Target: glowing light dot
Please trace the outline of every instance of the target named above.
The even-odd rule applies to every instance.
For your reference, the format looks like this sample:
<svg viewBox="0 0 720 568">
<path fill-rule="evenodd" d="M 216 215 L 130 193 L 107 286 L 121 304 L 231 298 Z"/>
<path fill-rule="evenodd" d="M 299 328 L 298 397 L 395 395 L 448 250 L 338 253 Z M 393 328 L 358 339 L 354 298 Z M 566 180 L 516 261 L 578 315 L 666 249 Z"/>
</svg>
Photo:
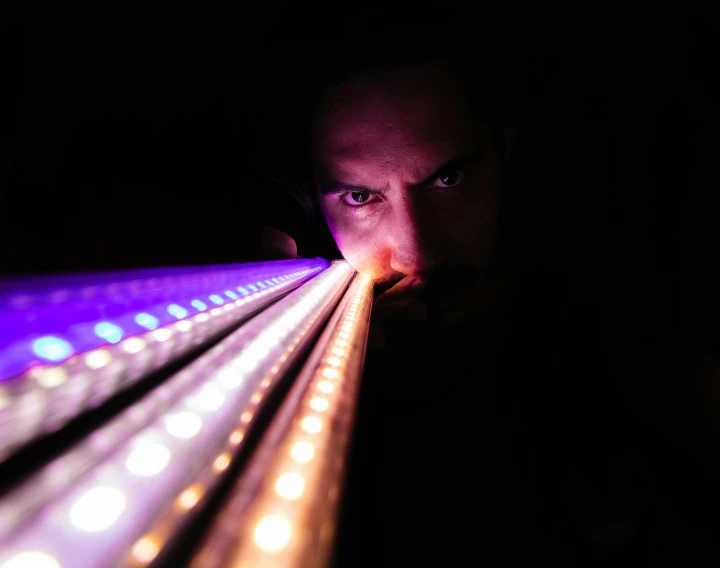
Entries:
<svg viewBox="0 0 720 568">
<path fill-rule="evenodd" d="M 2 568 L 61 568 L 60 564 L 56 558 L 46 553 L 39 551 L 24 551 L 12 557 L 1 565 Z"/>
<path fill-rule="evenodd" d="M 214 308 L 208 313 L 213 316 L 217 316 L 221 314 L 222 312 L 223 311 L 219 308 Z"/>
<path fill-rule="evenodd" d="M 253 285 L 248 285 L 248 287 L 251 291 L 256 292 L 259 290 Z"/>
<path fill-rule="evenodd" d="M 199 300 L 196 299 L 191 302 L 191 305 L 200 311 L 203 311 L 207 309 L 207 305 L 203 302 Z"/>
<path fill-rule="evenodd" d="M 178 505 L 182 508 L 187 510 L 193 508 L 198 502 L 202 496 L 203 492 L 200 486 L 195 485 L 183 491 L 179 496 L 177 500 Z"/>
<path fill-rule="evenodd" d="M 246 289 L 242 287 L 238 287 L 237 290 L 244 296 L 250 295 L 249 294 L 249 293 Z"/>
<path fill-rule="evenodd" d="M 315 434 L 320 432 L 322 428 L 322 421 L 318 418 L 313 416 L 309 416 L 304 418 L 301 422 L 301 428 L 306 432 L 311 434 Z"/>
<path fill-rule="evenodd" d="M 230 290 L 226 290 L 225 293 L 225 295 L 232 299 L 236 299 L 238 298 L 237 294 L 236 294 Z"/>
<path fill-rule="evenodd" d="M 219 389 L 213 385 L 209 384 L 202 387 L 198 393 L 190 399 L 190 404 L 194 407 L 203 409 L 211 412 L 220 408 L 224 402 L 226 398 L 224 394 Z"/>
<path fill-rule="evenodd" d="M 288 544 L 291 534 L 291 528 L 290 524 L 286 519 L 276 516 L 267 516 L 260 520 L 254 532 L 254 542 L 262 549 L 269 552 L 276 552 L 282 549 Z"/>
<path fill-rule="evenodd" d="M 44 369 L 40 371 L 37 381 L 39 385 L 45 388 L 53 388 L 62 384 L 67 380 L 68 374 L 66 370 L 59 367 Z M 0 401 L 0 408 L 2 407 L 2 403 Z M 0 395 L 0 399 L 2 399 L 2 395 Z"/>
<path fill-rule="evenodd" d="M 175 326 L 176 328 L 177 329 L 182 332 L 186 332 L 192 329 L 192 322 L 188 320 L 178 322 Z"/>
<path fill-rule="evenodd" d="M 345 353 L 346 352 L 342 349 L 338 348 L 333 348 L 331 351 L 333 354 L 339 357 L 342 357 Z"/>
<path fill-rule="evenodd" d="M 217 305 L 221 305 L 225 302 L 224 301 L 219 295 L 214 294 L 209 297 L 210 301 Z"/>
<path fill-rule="evenodd" d="M 119 342 L 123 336 L 123 330 L 118 326 L 108 322 L 100 322 L 94 326 L 94 331 L 97 336 L 104 339 L 110 343 L 114 344 Z"/>
<path fill-rule="evenodd" d="M 333 368 L 326 368 L 322 370 L 322 375 L 328 378 L 333 379 L 338 378 L 339 374 L 337 370 Z"/>
<path fill-rule="evenodd" d="M 261 392 L 260 394 L 259 392 L 253 395 L 250 400 L 253 404 L 257 404 L 258 403 L 262 400 L 263 396 Z"/>
<path fill-rule="evenodd" d="M 90 368 L 95 370 L 104 367 L 112 361 L 112 356 L 108 351 L 104 350 L 97 350 L 90 353 L 85 356 L 85 364 Z"/>
<path fill-rule="evenodd" d="M 156 340 L 161 343 L 166 341 L 172 337 L 172 332 L 168 329 L 162 328 L 156 330 L 152 333 L 152 337 Z"/>
<path fill-rule="evenodd" d="M 332 384 L 326 381 L 320 381 L 316 386 L 317 389 L 322 392 L 328 394 L 333 392 L 334 388 Z"/>
<path fill-rule="evenodd" d="M 338 334 L 339 337 L 346 340 L 349 339 L 349 334 L 345 332 L 342 332 Z"/>
<path fill-rule="evenodd" d="M 98 486 L 87 491 L 74 502 L 69 511 L 70 522 L 78 529 L 88 532 L 101 532 L 113 525 L 125 509 L 126 503 L 126 497 L 120 490 L 109 486 Z"/>
<path fill-rule="evenodd" d="M 151 537 L 143 537 L 134 544 L 131 552 L 134 559 L 141 563 L 146 564 L 151 562 L 157 555 L 160 548 L 157 542 Z"/>
<path fill-rule="evenodd" d="M 327 400 L 319 397 L 315 397 L 310 400 L 309 406 L 314 409 L 321 412 L 327 410 L 329 404 Z"/>
<path fill-rule="evenodd" d="M 275 490 L 278 495 L 289 500 L 294 500 L 299 498 L 302 494 L 304 490 L 304 478 L 300 475 L 296 473 L 285 473 L 278 478 L 275 485 Z"/>
<path fill-rule="evenodd" d="M 252 412 L 246 411 L 241 416 L 240 421 L 244 423 L 249 423 L 253 416 Z"/>
<path fill-rule="evenodd" d="M 195 321 L 201 323 L 207 321 L 209 318 L 208 314 L 202 313 L 195 316 Z"/>
<path fill-rule="evenodd" d="M 146 343 L 143 339 L 139 338 L 129 338 L 123 342 L 122 347 L 125 352 L 132 354 L 134 354 L 140 351 L 146 347 Z"/>
<path fill-rule="evenodd" d="M 257 286 L 262 289 L 264 289 L 266 286 L 261 282 L 257 282 Z"/>
<path fill-rule="evenodd" d="M 270 378 L 266 378 L 261 382 L 260 386 L 264 388 L 266 388 L 271 384 L 271 380 Z"/>
<path fill-rule="evenodd" d="M 191 412 L 182 411 L 165 417 L 165 426 L 167 431 L 172 435 L 180 438 L 187 439 L 191 438 L 199 432 L 202 426 L 202 421 L 199 416 Z"/>
<path fill-rule="evenodd" d="M 332 357 L 327 359 L 328 364 L 329 364 L 333 366 L 338 366 L 341 364 L 341 360 L 340 359 L 335 357 Z"/>
<path fill-rule="evenodd" d="M 336 340 L 335 344 L 339 346 L 339 347 L 343 347 L 347 346 L 347 341 L 340 339 L 341 340 Z"/>
<path fill-rule="evenodd" d="M 313 445 L 309 443 L 305 442 L 296 442 L 292 447 L 290 452 L 293 459 L 297 462 L 303 464 L 308 463 L 314 456 L 315 450 Z"/>
<path fill-rule="evenodd" d="M 145 477 L 151 477 L 163 471 L 169 462 L 171 457 L 171 451 L 166 447 L 157 443 L 145 443 L 134 449 L 128 457 L 125 464 L 128 470 L 137 475 Z"/>
<path fill-rule="evenodd" d="M 73 351 L 72 346 L 66 341 L 56 337 L 50 336 L 46 336 L 40 338 L 33 342 L 33 350 L 35 354 L 47 360 L 55 362 L 60 361 L 72 355 Z"/>
<path fill-rule="evenodd" d="M 217 457 L 213 463 L 213 468 L 216 472 L 220 472 L 225 470 L 229 466 L 230 462 L 230 457 L 227 453 L 223 453 Z"/>
<path fill-rule="evenodd" d="M 146 329 L 153 330 L 158 326 L 158 319 L 150 314 L 146 313 L 140 313 L 135 316 L 135 322 L 139 325 L 146 328 Z"/>
<path fill-rule="evenodd" d="M 234 430 L 230 436 L 229 440 L 230 444 L 234 445 L 238 445 L 243 439 L 244 438 L 244 434 L 243 432 L 239 430 Z"/>
</svg>

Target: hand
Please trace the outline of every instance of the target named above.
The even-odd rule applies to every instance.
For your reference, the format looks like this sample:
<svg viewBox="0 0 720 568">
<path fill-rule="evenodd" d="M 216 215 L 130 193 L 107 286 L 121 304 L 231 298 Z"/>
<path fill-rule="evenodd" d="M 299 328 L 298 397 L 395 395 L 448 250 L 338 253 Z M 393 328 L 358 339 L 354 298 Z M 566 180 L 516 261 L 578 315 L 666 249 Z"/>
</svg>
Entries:
<svg viewBox="0 0 720 568">
<path fill-rule="evenodd" d="M 273 227 L 268 226 L 261 229 L 261 245 L 264 256 L 266 260 L 288 260 L 298 258 L 297 251 L 297 246 L 293 238 L 289 235 Z"/>
<path fill-rule="evenodd" d="M 392 325 L 401 325 L 413 321 L 421 321 L 426 319 L 428 315 L 427 307 L 414 296 L 423 285 L 416 277 L 408 276 L 374 299 L 370 327 L 368 343 L 369 350 L 382 348 L 385 344 L 387 328 Z"/>
</svg>

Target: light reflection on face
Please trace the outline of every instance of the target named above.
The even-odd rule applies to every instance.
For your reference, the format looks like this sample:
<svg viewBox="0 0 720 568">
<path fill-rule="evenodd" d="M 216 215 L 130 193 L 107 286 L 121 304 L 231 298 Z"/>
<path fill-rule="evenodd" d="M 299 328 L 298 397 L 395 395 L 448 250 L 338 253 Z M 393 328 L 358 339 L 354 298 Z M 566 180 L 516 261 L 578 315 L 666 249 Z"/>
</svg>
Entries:
<svg viewBox="0 0 720 568">
<path fill-rule="evenodd" d="M 313 150 L 320 205 L 337 244 L 345 259 L 355 268 L 370 275 L 381 290 L 409 275 L 421 280 L 443 266 L 467 266 L 482 271 L 489 263 L 495 242 L 499 195 L 499 163 L 488 128 L 472 118 L 457 81 L 442 66 L 435 64 L 395 71 L 392 76 L 379 80 L 360 78 L 336 87 L 329 92 L 315 119 Z"/>
</svg>

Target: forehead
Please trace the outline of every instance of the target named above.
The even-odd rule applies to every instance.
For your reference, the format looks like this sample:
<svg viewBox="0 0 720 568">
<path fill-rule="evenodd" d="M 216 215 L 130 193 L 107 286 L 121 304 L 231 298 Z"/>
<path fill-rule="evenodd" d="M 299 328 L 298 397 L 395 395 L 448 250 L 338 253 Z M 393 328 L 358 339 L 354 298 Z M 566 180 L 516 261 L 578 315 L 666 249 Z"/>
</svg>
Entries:
<svg viewBox="0 0 720 568">
<path fill-rule="evenodd" d="M 380 160 L 389 166 L 396 160 L 406 167 L 412 167 L 414 161 L 425 162 L 455 152 L 472 143 L 481 128 L 472 118 L 459 82 L 449 70 L 436 64 L 399 70 L 379 76 L 357 78 L 328 91 L 315 116 L 313 138 L 314 155 L 318 165 L 334 173 L 344 165 L 359 161 Z"/>
</svg>

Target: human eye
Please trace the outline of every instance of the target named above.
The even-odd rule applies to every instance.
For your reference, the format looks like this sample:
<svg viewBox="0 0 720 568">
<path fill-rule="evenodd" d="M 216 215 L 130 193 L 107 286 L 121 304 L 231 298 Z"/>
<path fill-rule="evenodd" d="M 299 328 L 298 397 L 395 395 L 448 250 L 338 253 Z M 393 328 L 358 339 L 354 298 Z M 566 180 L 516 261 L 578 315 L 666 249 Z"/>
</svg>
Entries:
<svg viewBox="0 0 720 568">
<path fill-rule="evenodd" d="M 378 200 L 368 191 L 352 191 L 344 193 L 339 197 L 342 204 L 350 208 L 358 208 Z"/>
<path fill-rule="evenodd" d="M 468 173 L 466 169 L 462 168 L 454 168 L 442 173 L 431 183 L 431 188 L 449 188 L 459 186 L 466 180 Z"/>
</svg>

